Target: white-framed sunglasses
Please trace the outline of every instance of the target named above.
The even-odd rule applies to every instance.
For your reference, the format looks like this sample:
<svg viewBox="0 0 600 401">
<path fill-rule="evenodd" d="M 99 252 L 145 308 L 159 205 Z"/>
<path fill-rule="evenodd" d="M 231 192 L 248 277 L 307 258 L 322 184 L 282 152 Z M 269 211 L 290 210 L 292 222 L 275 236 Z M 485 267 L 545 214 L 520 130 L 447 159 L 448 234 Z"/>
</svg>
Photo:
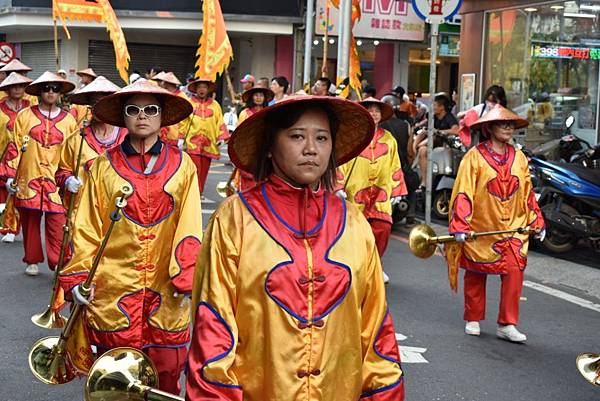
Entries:
<svg viewBox="0 0 600 401">
<path fill-rule="evenodd" d="M 124 111 L 125 115 L 129 117 L 138 117 L 142 111 L 146 117 L 155 117 L 159 115 L 161 110 L 161 107 L 157 105 L 148 105 L 141 107 L 134 105 L 125 105 Z"/>
</svg>

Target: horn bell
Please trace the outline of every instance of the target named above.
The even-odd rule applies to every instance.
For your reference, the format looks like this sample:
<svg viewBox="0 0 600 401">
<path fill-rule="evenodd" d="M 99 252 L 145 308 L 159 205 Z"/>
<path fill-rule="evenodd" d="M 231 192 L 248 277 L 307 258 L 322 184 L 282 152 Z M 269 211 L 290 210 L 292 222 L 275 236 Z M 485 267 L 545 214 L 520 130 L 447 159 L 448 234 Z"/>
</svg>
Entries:
<svg viewBox="0 0 600 401">
<path fill-rule="evenodd" d="M 410 232 L 408 244 L 409 248 L 414 255 L 420 258 L 426 259 L 432 257 L 436 250 L 436 244 L 430 242 L 431 238 L 435 237 L 436 233 L 429 225 L 421 224 L 414 227 Z"/>
<path fill-rule="evenodd" d="M 586 379 L 585 380 L 594 385 L 600 387 L 600 354 L 590 353 L 582 353 L 577 357 L 576 362 L 577 367 L 582 376 Z"/>
</svg>

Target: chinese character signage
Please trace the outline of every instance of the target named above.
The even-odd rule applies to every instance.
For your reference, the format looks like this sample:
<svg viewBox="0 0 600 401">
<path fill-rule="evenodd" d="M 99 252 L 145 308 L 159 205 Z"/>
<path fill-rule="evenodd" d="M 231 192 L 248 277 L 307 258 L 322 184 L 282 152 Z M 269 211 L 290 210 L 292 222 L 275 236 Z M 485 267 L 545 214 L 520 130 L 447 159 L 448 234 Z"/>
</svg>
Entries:
<svg viewBox="0 0 600 401">
<path fill-rule="evenodd" d="M 356 24 L 353 31 L 355 37 L 360 38 L 418 41 L 424 41 L 424 23 L 416 14 L 409 3 L 395 0 L 361 0 L 362 17 Z M 316 34 L 322 36 L 325 32 L 327 13 L 326 8 L 327 0 L 317 0 L 316 19 Z M 330 5 L 329 16 L 329 35 L 338 35 L 339 10 Z"/>
<path fill-rule="evenodd" d="M 536 58 L 568 59 L 596 60 L 600 60 L 600 48 L 585 48 L 565 46 L 541 46 L 537 45 L 532 48 L 532 56 Z"/>
</svg>

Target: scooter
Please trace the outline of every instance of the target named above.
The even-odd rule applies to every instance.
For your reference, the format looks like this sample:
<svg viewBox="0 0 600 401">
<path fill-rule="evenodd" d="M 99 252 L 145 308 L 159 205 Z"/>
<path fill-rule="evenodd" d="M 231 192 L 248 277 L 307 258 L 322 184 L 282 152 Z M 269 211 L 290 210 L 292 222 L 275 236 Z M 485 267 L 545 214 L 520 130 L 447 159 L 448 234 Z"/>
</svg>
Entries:
<svg viewBox="0 0 600 401">
<path fill-rule="evenodd" d="M 583 153 L 592 148 L 588 142 L 571 133 L 571 128 L 575 121 L 574 117 L 571 115 L 565 120 L 565 130 L 560 138 L 549 141 L 530 150 L 531 155 L 544 160 L 558 160 L 566 162 L 572 162 Z"/>
<path fill-rule="evenodd" d="M 600 169 L 592 169 L 579 164 L 554 162 L 546 161 L 536 157 L 530 157 L 530 170 L 536 178 L 535 194 L 547 225 L 547 235 L 542 244 L 545 249 L 555 253 L 564 253 L 573 249 L 581 239 L 587 241 L 595 251 L 600 252 Z"/>
</svg>

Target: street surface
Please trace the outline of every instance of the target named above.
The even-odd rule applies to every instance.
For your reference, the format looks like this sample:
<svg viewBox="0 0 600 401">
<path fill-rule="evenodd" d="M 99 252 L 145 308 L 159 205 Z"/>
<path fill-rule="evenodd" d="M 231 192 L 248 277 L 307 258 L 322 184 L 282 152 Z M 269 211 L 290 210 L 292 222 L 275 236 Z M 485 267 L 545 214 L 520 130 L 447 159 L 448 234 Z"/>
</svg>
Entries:
<svg viewBox="0 0 600 401">
<path fill-rule="evenodd" d="M 568 266 L 560 260 L 541 255 L 537 260 L 531 255 L 529 264 L 536 265 L 526 277 L 527 282 L 523 292 L 520 329 L 528 335 L 528 342 L 524 345 L 512 344 L 495 338 L 499 282 L 498 277 L 491 277 L 488 283 L 488 313 L 479 338 L 467 336 L 463 332 L 461 288 L 458 294 L 452 293 L 447 282 L 445 263 L 439 255 L 425 261 L 415 258 L 407 248 L 403 233 L 395 233 L 383 261 L 385 269 L 391 279 L 388 289 L 388 299 L 401 349 L 406 380 L 406 401 L 600 401 L 600 389 L 584 381 L 575 368 L 575 357 L 582 352 L 600 352 L 600 299 L 594 289 L 600 288 L 600 270 L 578 265 L 575 257 Z M 44 310 L 49 297 L 52 277 L 45 265 L 39 267 L 43 274 L 33 279 L 23 274 L 21 237 L 13 244 L 0 244 L 0 338 L 0 401 L 49 401 L 82 399 L 84 380 L 77 380 L 64 386 L 50 386 L 39 383 L 30 373 L 27 358 L 30 346 L 40 337 L 59 334 L 38 328 L 30 322 L 31 315 Z M 203 214 L 205 224 L 220 200 L 215 192 L 216 182 L 227 180 L 231 167 L 217 164 L 212 167 L 207 186 Z M 553 280 L 572 265 L 574 270 L 565 273 L 565 279 Z"/>
</svg>

